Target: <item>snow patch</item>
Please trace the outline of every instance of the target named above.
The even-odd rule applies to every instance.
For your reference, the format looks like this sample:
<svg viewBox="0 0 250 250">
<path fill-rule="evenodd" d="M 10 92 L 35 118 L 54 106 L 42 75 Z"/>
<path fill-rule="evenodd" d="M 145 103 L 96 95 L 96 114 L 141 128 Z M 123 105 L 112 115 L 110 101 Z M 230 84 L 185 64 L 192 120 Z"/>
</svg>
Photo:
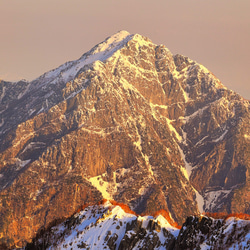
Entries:
<svg viewBox="0 0 250 250">
<path fill-rule="evenodd" d="M 245 139 L 250 140 L 250 135 L 246 134 L 244 136 Z"/>
<path fill-rule="evenodd" d="M 227 190 L 223 189 L 222 190 L 212 191 L 206 191 L 204 195 L 205 207 L 205 211 L 210 211 L 214 210 L 219 203 L 220 205 L 220 202 L 219 201 L 225 198 L 230 194 L 232 190 L 231 189 Z"/>
<path fill-rule="evenodd" d="M 1 121 L 0 126 L 1 128 L 4 124 L 4 119 L 2 118 Z"/>
<path fill-rule="evenodd" d="M 77 249 L 81 248 L 98 249 L 109 249 L 107 243 L 108 239 L 116 234 L 117 236 L 115 242 L 117 249 L 121 241 L 125 234 L 126 230 L 126 225 L 136 219 L 136 216 L 125 212 L 118 206 L 112 206 L 111 202 L 107 202 L 101 206 L 91 206 L 86 209 L 75 215 L 76 218 L 78 218 L 79 223 L 73 227 L 70 228 L 70 232 L 65 235 L 64 231 L 68 231 L 67 226 L 63 224 L 63 223 L 54 228 L 53 233 L 64 235 L 62 239 L 57 243 L 57 249 Z"/>
<path fill-rule="evenodd" d="M 92 177 L 88 179 L 94 187 L 95 187 L 101 192 L 104 199 L 110 200 L 112 199 L 112 195 L 110 193 L 111 186 L 112 184 L 108 182 L 103 180 L 102 175 L 97 176 L 93 177 Z"/>
<path fill-rule="evenodd" d="M 101 128 L 94 128 L 91 130 L 92 129 L 88 129 L 84 127 L 83 128 L 84 124 L 80 124 L 79 127 L 82 131 L 83 130 L 88 133 L 92 134 L 96 134 L 102 137 L 107 137 L 105 136 L 112 134 L 110 133 L 114 132 L 115 128 L 114 130 L 110 132 L 106 132 L 105 129 Z"/>
<path fill-rule="evenodd" d="M 28 112 L 29 116 L 30 116 L 37 110 L 33 109 L 30 109 Z"/>
<path fill-rule="evenodd" d="M 17 157 L 16 166 L 16 171 L 17 171 L 24 167 L 29 163 L 31 162 L 31 159 L 25 160 L 23 161 L 18 158 Z"/>
<path fill-rule="evenodd" d="M 0 97 L 0 102 L 1 102 L 5 95 L 6 91 L 6 87 L 4 85 L 3 88 L 2 93 Z"/>
<path fill-rule="evenodd" d="M 189 178 L 187 178 L 188 181 L 190 176 L 192 172 L 192 166 L 186 161 L 186 157 L 183 151 L 180 147 L 181 146 L 178 146 L 180 154 L 181 154 L 181 158 L 183 159 L 185 165 L 185 169 L 183 168 L 180 170 L 184 171 L 184 176 Z"/>
<path fill-rule="evenodd" d="M 139 138 L 138 141 L 134 142 L 134 144 L 141 152 L 142 148 L 141 144 L 142 140 L 141 142 L 141 137 L 139 133 L 138 134 Z"/>
<path fill-rule="evenodd" d="M 188 181 L 189 179 L 190 174 L 186 171 L 188 170 L 182 166 L 180 166 L 180 168 L 183 174 Z"/>
<path fill-rule="evenodd" d="M 122 77 L 119 81 L 122 85 L 125 90 L 132 90 L 137 93 L 141 95 L 139 91 L 131 84 L 123 78 Z"/>
<path fill-rule="evenodd" d="M 172 134 L 174 134 L 176 139 L 180 142 L 182 141 L 182 137 L 179 134 L 174 127 L 171 122 L 173 121 L 171 120 L 166 117 L 164 117 L 167 123 L 169 129 Z M 167 106 L 163 105 L 158 105 L 150 103 L 150 105 L 154 119 L 158 120 L 157 116 L 158 114 L 155 109 L 155 107 L 160 107 L 165 109 L 169 108 Z"/>
<path fill-rule="evenodd" d="M 180 169 L 185 177 L 189 181 L 190 176 L 192 172 L 192 168 L 194 168 L 186 161 L 186 157 L 182 149 L 178 146 L 181 156 L 185 164 L 185 168 L 181 166 L 180 165 Z M 192 187 L 195 192 L 196 196 L 196 200 L 200 214 L 201 213 L 204 211 L 204 206 L 205 202 L 203 196 L 199 194 L 199 193 L 192 185 Z"/>
<path fill-rule="evenodd" d="M 149 188 L 143 186 L 140 188 L 138 193 L 141 195 L 145 195 L 147 192 Z"/>
<path fill-rule="evenodd" d="M 189 122 L 189 120 L 195 118 L 197 115 L 201 116 L 204 111 L 209 108 L 209 105 L 204 106 L 203 108 L 199 109 L 192 114 L 188 116 L 182 117 L 181 117 L 185 122 Z"/>
<path fill-rule="evenodd" d="M 229 130 L 225 130 L 222 135 L 218 138 L 214 140 L 212 140 L 212 142 L 216 142 L 216 143 L 223 140 L 228 131 Z"/>
<path fill-rule="evenodd" d="M 24 91 L 25 92 L 20 93 L 17 98 L 17 99 L 21 99 L 27 92 L 30 86 L 30 82 L 26 87 Z"/>
<path fill-rule="evenodd" d="M 97 61 L 105 61 L 110 57 L 118 50 L 126 44 L 133 37 L 127 31 L 121 31 L 108 38 L 105 41 L 97 45 L 91 50 L 83 55 L 80 59 L 73 61 L 68 62 L 51 71 L 48 72 L 33 81 L 43 79 L 44 85 L 49 84 L 55 84 L 59 81 L 69 82 L 74 79 L 77 74 L 84 66 L 89 65 Z"/>
<path fill-rule="evenodd" d="M 152 41 L 148 39 L 144 39 L 146 38 L 144 37 L 139 34 L 135 34 L 135 36 L 134 34 L 132 38 L 135 42 L 136 40 L 136 46 L 140 46 L 141 47 L 145 46 L 149 46 L 149 44 L 152 44 Z"/>
<path fill-rule="evenodd" d="M 202 144 L 205 139 L 209 137 L 210 136 L 206 136 L 204 137 L 195 144 L 194 147 L 195 147 Z"/>
<path fill-rule="evenodd" d="M 158 107 L 163 109 L 167 109 L 170 107 L 166 105 L 162 105 L 156 104 L 151 103 L 151 106 L 155 107 L 153 108 Z"/>
<path fill-rule="evenodd" d="M 180 230 L 170 225 L 168 221 L 161 215 L 158 215 L 155 219 L 156 222 L 160 225 L 166 229 L 172 233 L 170 234 L 173 234 L 175 238 L 177 238 L 179 234 L 179 232 Z"/>
<path fill-rule="evenodd" d="M 211 248 L 211 246 L 207 245 L 206 242 L 204 242 L 199 246 L 200 248 L 198 249 L 203 250 L 210 250 Z"/>
<path fill-rule="evenodd" d="M 30 198 L 33 200 L 37 200 L 37 198 L 42 192 L 42 190 L 36 190 L 36 192 L 30 194 Z"/>
<path fill-rule="evenodd" d="M 194 192 L 195 190 L 196 196 L 196 200 L 198 207 L 200 213 L 202 214 L 204 211 L 204 206 L 205 202 L 203 196 L 199 194 L 199 192 L 193 187 Z"/>
<path fill-rule="evenodd" d="M 175 136 L 180 143 L 182 140 L 182 138 L 179 134 L 174 127 L 171 122 L 171 120 L 166 117 L 165 120 L 166 118 L 167 124 L 170 130 Z"/>
<path fill-rule="evenodd" d="M 33 150 L 38 149 L 46 145 L 45 143 L 41 142 L 32 142 L 30 143 L 25 147 L 21 153 L 22 154 L 28 150 L 32 150 L 31 149 Z"/>
<path fill-rule="evenodd" d="M 152 168 L 149 162 L 149 157 L 146 155 L 142 153 L 143 158 L 144 157 L 146 165 L 147 165 L 149 173 L 153 176 L 154 176 L 154 174 L 152 170 Z"/>
<path fill-rule="evenodd" d="M 200 69 L 205 73 L 208 74 L 210 74 L 210 71 L 205 67 L 201 64 L 199 64 Z"/>
</svg>

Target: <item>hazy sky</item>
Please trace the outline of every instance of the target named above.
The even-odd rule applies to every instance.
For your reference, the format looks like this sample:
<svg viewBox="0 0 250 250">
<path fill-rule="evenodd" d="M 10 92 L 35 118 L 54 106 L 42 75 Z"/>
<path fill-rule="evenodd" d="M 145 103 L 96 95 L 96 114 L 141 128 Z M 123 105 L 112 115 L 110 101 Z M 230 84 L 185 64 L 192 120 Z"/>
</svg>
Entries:
<svg viewBox="0 0 250 250">
<path fill-rule="evenodd" d="M 149 37 L 155 44 L 164 44 L 173 54 L 180 53 L 204 65 L 216 75 L 225 86 L 236 91 L 246 98 L 250 99 L 249 63 L 250 55 L 250 0 L 132 0 L 121 1 L 117 0 L 14 0 L 0 0 L 0 28 L 1 32 L 0 43 L 0 78 L 6 80 L 13 80 L 24 79 L 31 80 L 67 61 L 77 59 L 96 44 L 102 41 L 108 36 L 120 30 L 126 30 L 131 33 L 137 33 Z"/>
</svg>

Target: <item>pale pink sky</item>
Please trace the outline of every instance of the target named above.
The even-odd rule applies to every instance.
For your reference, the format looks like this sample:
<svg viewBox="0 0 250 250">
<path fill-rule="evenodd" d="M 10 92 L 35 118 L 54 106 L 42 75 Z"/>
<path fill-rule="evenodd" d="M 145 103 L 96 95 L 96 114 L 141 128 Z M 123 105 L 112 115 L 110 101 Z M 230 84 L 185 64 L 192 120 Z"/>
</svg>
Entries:
<svg viewBox="0 0 250 250">
<path fill-rule="evenodd" d="M 250 53 L 250 0 L 132 0 L 121 1 L 117 0 L 14 0 L 0 0 L 0 28 L 1 32 L 0 45 L 0 78 L 4 80 L 13 80 L 24 79 L 31 80 L 69 60 L 75 60 L 95 45 L 119 30 L 126 30 L 131 33 L 137 33 L 147 36 L 156 44 L 164 44 L 173 54 L 180 53 L 204 65 L 216 75 L 223 83 L 227 87 L 239 93 L 245 98 L 250 99 L 249 63 Z"/>
</svg>

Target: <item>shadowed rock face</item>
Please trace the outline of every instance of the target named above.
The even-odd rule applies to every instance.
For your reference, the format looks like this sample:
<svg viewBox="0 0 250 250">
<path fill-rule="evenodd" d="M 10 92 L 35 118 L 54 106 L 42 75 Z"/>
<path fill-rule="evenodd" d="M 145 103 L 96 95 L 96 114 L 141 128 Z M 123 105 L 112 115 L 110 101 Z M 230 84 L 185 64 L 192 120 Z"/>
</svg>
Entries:
<svg viewBox="0 0 250 250">
<path fill-rule="evenodd" d="M 237 94 L 225 88 L 215 76 L 205 68 L 186 57 L 179 55 L 173 56 L 167 48 L 153 44 L 150 40 L 137 34 L 131 35 L 122 31 L 110 37 L 77 60 L 69 62 L 29 83 L 25 82 L 12 83 L 0 81 L 0 109 L 1 115 L 0 128 L 0 234 L 4 243 L 20 245 L 32 238 L 38 229 L 46 226 L 54 219 L 71 215 L 81 204 L 93 203 L 103 198 L 113 199 L 128 204 L 136 212 L 153 212 L 162 208 L 170 212 L 173 219 L 181 223 L 188 215 L 197 214 L 201 210 L 216 212 L 221 211 L 250 213 L 249 201 L 250 133 L 250 120 L 249 103 Z"/>
<path fill-rule="evenodd" d="M 232 217 L 226 220 L 209 218 L 210 217 L 196 217 L 192 216 L 187 218 L 180 231 L 176 241 L 174 249 L 176 250 L 187 249 L 197 249 L 202 246 L 206 249 L 221 249 L 222 247 L 226 249 L 240 249 L 249 248 L 250 244 L 248 238 L 249 240 L 249 236 L 250 226 L 249 221 L 245 220 L 240 220 L 236 218 Z"/>
</svg>

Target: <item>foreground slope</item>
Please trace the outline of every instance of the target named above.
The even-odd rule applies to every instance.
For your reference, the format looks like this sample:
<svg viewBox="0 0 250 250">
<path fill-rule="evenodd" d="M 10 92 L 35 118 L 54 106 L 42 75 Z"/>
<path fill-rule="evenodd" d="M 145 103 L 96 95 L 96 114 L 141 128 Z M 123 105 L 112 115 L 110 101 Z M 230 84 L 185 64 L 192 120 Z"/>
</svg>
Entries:
<svg viewBox="0 0 250 250">
<path fill-rule="evenodd" d="M 45 227 L 54 219 L 71 215 L 81 204 L 94 203 L 103 198 L 112 199 L 128 204 L 137 213 L 154 211 L 164 209 L 169 212 L 174 220 L 182 223 L 188 215 L 198 214 L 203 211 L 250 212 L 249 202 L 250 130 L 250 120 L 249 103 L 237 94 L 225 88 L 215 76 L 202 66 L 186 57 L 179 55 L 173 56 L 166 47 L 153 44 L 149 39 L 137 34 L 131 35 L 125 31 L 121 31 L 96 46 L 76 61 L 68 62 L 30 82 L 9 83 L 0 81 L 1 106 L 0 149 L 0 187 L 1 193 L 0 214 L 0 234 L 4 243 L 22 245 L 31 239 L 39 228 Z"/>
<path fill-rule="evenodd" d="M 114 206 L 108 202 L 103 205 L 86 207 L 85 209 L 66 220 L 40 233 L 25 249 L 85 249 L 160 249 L 220 249 L 250 249 L 250 221 L 246 220 L 241 220 L 231 216 L 227 219 L 213 219 L 205 216 L 197 217 L 188 217 L 180 230 L 170 225 L 168 221 L 160 214 L 156 217 L 148 216 L 141 217 L 124 211 L 120 206 Z"/>
<path fill-rule="evenodd" d="M 165 247 L 169 245 L 173 245 L 180 230 L 172 226 L 169 223 L 161 214 L 155 218 L 148 216 L 140 217 L 125 211 L 119 206 L 115 206 L 108 202 L 107 202 L 103 205 L 96 205 L 85 208 L 83 211 L 72 216 L 61 224 L 57 225 L 42 233 L 30 244 L 25 249 L 32 249 L 42 247 L 50 249 L 79 249 L 83 248 L 88 249 L 136 249 L 140 248 L 149 249 L 166 249 Z"/>
</svg>

